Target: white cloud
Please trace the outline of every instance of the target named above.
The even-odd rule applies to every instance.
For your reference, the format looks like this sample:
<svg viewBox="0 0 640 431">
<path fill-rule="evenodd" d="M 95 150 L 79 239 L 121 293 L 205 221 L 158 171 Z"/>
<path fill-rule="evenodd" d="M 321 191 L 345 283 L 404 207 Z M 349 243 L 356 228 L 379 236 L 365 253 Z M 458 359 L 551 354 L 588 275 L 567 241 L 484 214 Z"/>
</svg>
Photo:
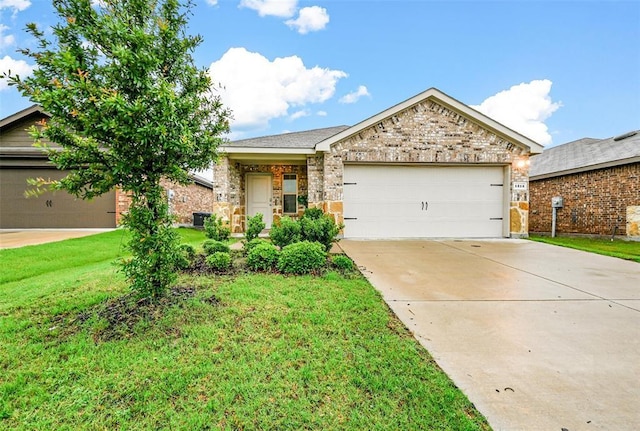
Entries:
<svg viewBox="0 0 640 431">
<path fill-rule="evenodd" d="M 271 119 L 286 116 L 290 107 L 302 107 L 311 103 L 322 103 L 334 96 L 337 81 L 347 76 L 346 72 L 318 67 L 307 68 L 299 57 L 293 56 L 275 59 L 271 61 L 258 53 L 250 52 L 243 48 L 231 48 L 217 61 L 211 64 L 209 71 L 214 83 L 221 83 L 224 88 L 219 90 L 223 103 L 234 112 L 233 126 L 239 128 L 266 127 Z"/>
<path fill-rule="evenodd" d="M 305 34 L 311 31 L 318 31 L 324 29 L 329 22 L 330 19 L 326 9 L 318 6 L 312 6 L 300 9 L 298 18 L 294 20 L 292 19 L 286 21 L 286 23 L 289 27 L 294 28 L 301 34 Z"/>
<path fill-rule="evenodd" d="M 340 98 L 339 102 L 345 104 L 352 104 L 357 102 L 361 97 L 366 96 L 371 97 L 366 86 L 360 85 L 356 91 L 347 94 L 341 98 Z"/>
<path fill-rule="evenodd" d="M 15 44 L 15 37 L 12 35 L 4 35 L 4 32 L 10 28 L 2 24 L 0 24 L 0 52 L 9 47 Z"/>
<path fill-rule="evenodd" d="M 21 11 L 23 11 L 32 5 L 30 0 L 0 0 L 0 10 L 5 9 L 13 9 L 14 13 Z"/>
<path fill-rule="evenodd" d="M 298 0 L 241 0 L 240 7 L 245 7 L 251 9 L 256 10 L 260 16 L 274 16 L 286 18 L 292 17 L 295 13 Z"/>
<path fill-rule="evenodd" d="M 306 110 L 301 110 L 297 111 L 290 115 L 289 119 L 293 121 L 299 118 L 306 117 L 310 115 L 310 114 L 309 110 L 308 110 L 304 109 Z"/>
<path fill-rule="evenodd" d="M 218 1 L 219 0 L 206 0 L 206 3 L 212 6 L 213 6 L 217 5 Z"/>
<path fill-rule="evenodd" d="M 549 94 L 552 86 L 552 81 L 546 80 L 534 80 L 528 83 L 521 83 L 488 98 L 479 105 L 472 107 L 495 120 L 543 145 L 552 144 L 552 138 L 544 121 L 550 117 L 556 110 L 562 106 L 562 102 L 553 102 Z"/>
<path fill-rule="evenodd" d="M 18 75 L 23 78 L 29 75 L 34 71 L 34 67 L 28 64 L 23 60 L 16 60 L 7 55 L 3 58 L 0 58 L 0 74 L 5 73 L 11 72 L 11 75 Z M 4 79 L 0 79 L 0 91 L 7 89 L 8 87 L 7 81 Z"/>
<path fill-rule="evenodd" d="M 325 117 L 329 114 L 325 111 L 321 110 L 316 112 L 316 115 L 321 117 Z"/>
</svg>

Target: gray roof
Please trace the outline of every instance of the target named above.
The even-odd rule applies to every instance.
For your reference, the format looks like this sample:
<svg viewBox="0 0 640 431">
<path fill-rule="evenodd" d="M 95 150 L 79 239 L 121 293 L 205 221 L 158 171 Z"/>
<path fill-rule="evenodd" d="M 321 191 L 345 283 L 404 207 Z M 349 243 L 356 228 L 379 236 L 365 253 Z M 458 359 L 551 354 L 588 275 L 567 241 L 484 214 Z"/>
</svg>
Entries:
<svg viewBox="0 0 640 431">
<path fill-rule="evenodd" d="M 268 148 L 285 148 L 308 149 L 314 149 L 316 144 L 350 127 L 344 126 L 338 126 L 299 132 L 295 132 L 247 139 L 234 141 L 225 144 L 226 147 Z"/>
<path fill-rule="evenodd" d="M 618 136 L 605 139 L 584 138 L 544 150 L 542 154 L 537 155 L 531 158 L 529 175 L 532 180 L 563 175 L 631 163 L 640 162 L 640 130 L 636 130 Z"/>
</svg>

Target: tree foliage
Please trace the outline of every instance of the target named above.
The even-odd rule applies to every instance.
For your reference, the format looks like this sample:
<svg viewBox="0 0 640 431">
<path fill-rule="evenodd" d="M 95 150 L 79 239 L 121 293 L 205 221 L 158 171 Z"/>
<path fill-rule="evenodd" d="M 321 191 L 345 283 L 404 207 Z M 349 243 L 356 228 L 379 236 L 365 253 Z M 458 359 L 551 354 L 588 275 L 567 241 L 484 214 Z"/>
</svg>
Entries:
<svg viewBox="0 0 640 431">
<path fill-rule="evenodd" d="M 209 74 L 194 65 L 192 54 L 201 41 L 201 37 L 186 35 L 186 28 L 192 5 L 190 1 L 170 0 L 54 0 L 53 4 L 60 20 L 49 37 L 33 23 L 26 28 L 38 41 L 38 48 L 19 51 L 35 60 L 37 67 L 31 77 L 9 76 L 9 82 L 51 115 L 51 119 L 33 130 L 37 145 L 44 146 L 56 167 L 71 172 L 63 179 L 52 184 L 50 188 L 63 189 L 83 199 L 91 199 L 117 187 L 131 195 L 132 205 L 123 222 L 134 234 L 130 246 L 134 259 L 125 263 L 124 270 L 135 288 L 146 295 L 160 296 L 174 279 L 177 238 L 170 231 L 171 221 L 164 191 L 160 184 L 162 178 L 180 184 L 190 183 L 189 171 L 208 168 L 215 159 L 221 135 L 227 131 L 229 114 L 213 91 Z M 58 144 L 48 148 L 46 141 Z"/>
</svg>

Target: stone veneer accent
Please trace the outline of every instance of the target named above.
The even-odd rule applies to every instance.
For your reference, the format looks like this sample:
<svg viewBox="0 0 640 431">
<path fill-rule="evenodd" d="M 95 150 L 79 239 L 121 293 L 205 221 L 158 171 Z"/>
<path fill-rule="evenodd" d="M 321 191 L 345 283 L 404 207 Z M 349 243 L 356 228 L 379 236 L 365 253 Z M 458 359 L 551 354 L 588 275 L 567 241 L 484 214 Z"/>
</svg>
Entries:
<svg viewBox="0 0 640 431">
<path fill-rule="evenodd" d="M 457 164 L 475 164 L 510 165 L 511 216 L 510 229 L 511 236 L 518 237 L 528 236 L 528 191 L 513 191 L 513 182 L 525 182 L 529 179 L 527 173 L 528 155 L 523 149 L 487 130 L 454 111 L 431 100 L 426 100 L 402 111 L 354 135 L 334 144 L 324 158 L 323 180 L 321 185 L 316 184 L 317 174 L 309 176 L 315 180 L 309 185 L 313 196 L 322 195 L 323 201 L 309 200 L 313 206 L 320 206 L 340 223 L 343 219 L 342 209 L 344 164 L 353 163 Z"/>
<path fill-rule="evenodd" d="M 638 219 L 634 216 L 640 203 L 640 162 L 631 164 L 530 181 L 531 202 L 530 227 L 531 232 L 547 233 L 551 232 L 552 215 L 551 198 L 555 196 L 563 196 L 564 207 L 557 211 L 556 234 L 580 234 L 610 236 L 617 225 L 617 235 L 626 235 L 631 239 L 640 239 L 638 232 Z"/>
<path fill-rule="evenodd" d="M 636 240 L 640 240 L 640 205 L 638 206 L 628 206 L 626 213 L 626 233 L 628 237 Z"/>
<path fill-rule="evenodd" d="M 257 173 L 267 173 L 272 175 L 273 221 L 275 222 L 283 215 L 282 198 L 282 186 L 283 174 L 288 173 L 297 174 L 298 190 L 298 195 L 308 195 L 308 183 L 307 166 L 303 165 L 281 164 L 243 164 L 234 162 L 227 157 L 222 157 L 214 169 L 214 212 L 220 216 L 229 223 L 233 233 L 245 232 L 246 210 L 245 204 L 246 200 L 246 174 Z M 304 210 L 303 206 L 299 205 L 297 215 L 301 215 Z"/>
</svg>

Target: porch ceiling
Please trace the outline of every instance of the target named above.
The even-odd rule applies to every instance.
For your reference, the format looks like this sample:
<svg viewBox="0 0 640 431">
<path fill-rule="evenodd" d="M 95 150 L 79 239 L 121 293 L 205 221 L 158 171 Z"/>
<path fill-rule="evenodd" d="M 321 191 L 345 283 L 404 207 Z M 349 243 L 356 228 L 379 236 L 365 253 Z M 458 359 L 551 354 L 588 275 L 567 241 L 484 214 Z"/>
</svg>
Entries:
<svg viewBox="0 0 640 431">
<path fill-rule="evenodd" d="M 306 165 L 306 155 L 295 154 L 293 155 L 277 155 L 255 154 L 230 154 L 228 156 L 231 163 L 238 163 L 242 165 L 248 165 L 257 164 L 266 165 L 264 164 L 273 165 Z"/>
<path fill-rule="evenodd" d="M 243 164 L 296 164 L 305 165 L 308 156 L 315 154 L 315 150 L 311 149 L 268 148 L 269 151 L 264 151 L 267 149 L 251 148 L 228 148 L 223 148 L 223 154 L 227 155 L 231 161 L 237 162 Z"/>
</svg>

